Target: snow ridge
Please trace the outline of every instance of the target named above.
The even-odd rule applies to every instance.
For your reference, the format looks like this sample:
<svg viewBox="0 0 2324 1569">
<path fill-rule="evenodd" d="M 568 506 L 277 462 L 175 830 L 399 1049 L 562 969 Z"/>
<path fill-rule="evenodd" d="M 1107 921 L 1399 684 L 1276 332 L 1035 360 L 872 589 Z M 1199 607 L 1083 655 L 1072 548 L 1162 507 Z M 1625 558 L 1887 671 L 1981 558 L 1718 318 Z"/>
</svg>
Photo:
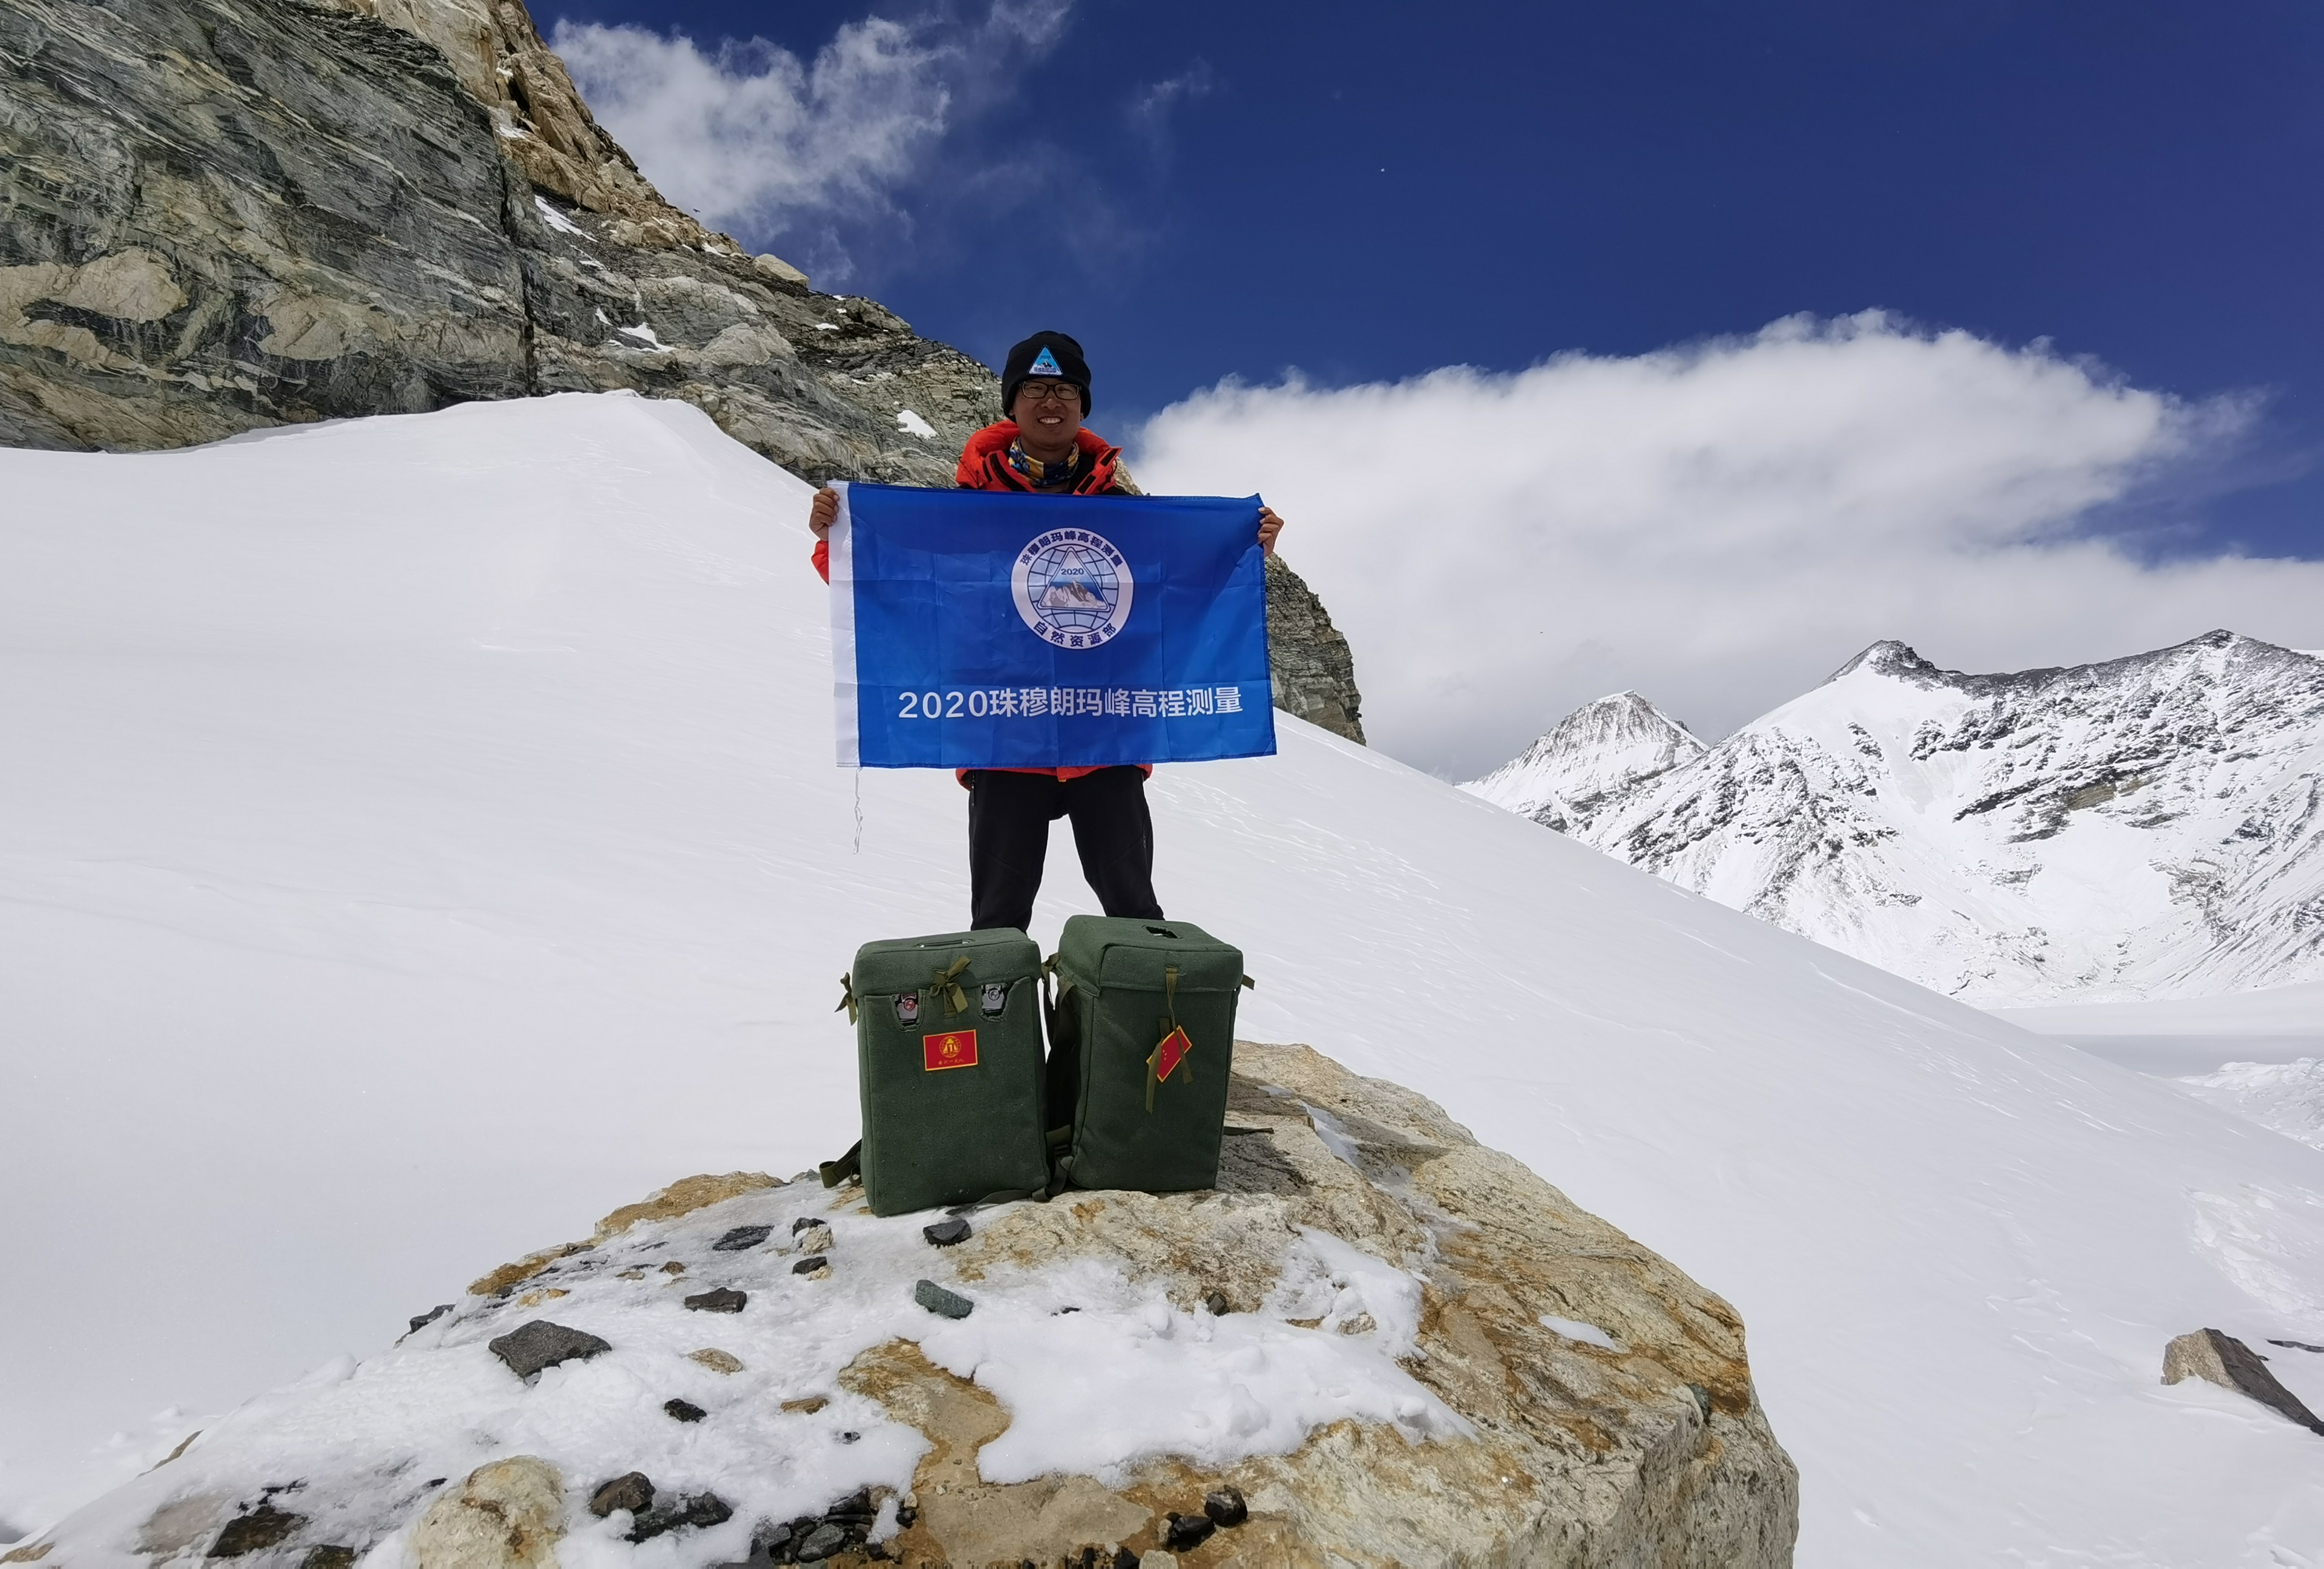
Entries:
<svg viewBox="0 0 2324 1569">
<path fill-rule="evenodd" d="M 1482 799 L 1563 831 L 1586 817 L 1609 797 L 1702 756 L 1707 749 L 1702 742 L 1635 691 L 1604 697 L 1576 710 L 1536 740 L 1524 753 L 1482 778 L 1459 787 Z"/>
<path fill-rule="evenodd" d="M 1941 669 L 1900 641 L 1877 641 L 1817 688 L 1689 760 L 1555 806 L 1495 784 L 1547 749 L 1571 776 L 1590 778 L 1591 757 L 1568 758 L 1550 743 L 1610 699 L 1582 710 L 1474 791 L 1686 888 L 1968 1001 L 1998 1005 L 2212 994 L 2324 978 L 2324 665 L 2310 655 L 2218 630 L 2177 646 L 2095 664 L 1982 676 Z M 1605 741 L 1601 777 L 1618 779 L 1630 752 Z"/>
</svg>

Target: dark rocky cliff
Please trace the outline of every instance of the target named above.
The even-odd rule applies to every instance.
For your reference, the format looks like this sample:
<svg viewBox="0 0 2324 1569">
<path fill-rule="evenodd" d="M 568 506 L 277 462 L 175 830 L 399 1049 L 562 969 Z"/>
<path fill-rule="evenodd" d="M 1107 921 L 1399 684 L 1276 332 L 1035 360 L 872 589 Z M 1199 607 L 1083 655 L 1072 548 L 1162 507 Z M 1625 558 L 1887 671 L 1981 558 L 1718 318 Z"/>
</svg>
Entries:
<svg viewBox="0 0 2324 1569">
<path fill-rule="evenodd" d="M 943 485 L 966 434 L 999 415 L 995 377 L 968 355 L 924 338 L 873 300 L 820 293 L 779 257 L 755 256 L 668 205 L 599 126 L 516 0 L 9 0 L 0 7 L 0 445 L 68 449 L 145 449 L 206 442 L 259 427 L 567 391 L 632 390 L 695 402 L 739 440 L 799 475 Z M 1360 739 L 1346 645 L 1304 584 L 1284 568 L 1268 578 L 1280 706 Z"/>
</svg>

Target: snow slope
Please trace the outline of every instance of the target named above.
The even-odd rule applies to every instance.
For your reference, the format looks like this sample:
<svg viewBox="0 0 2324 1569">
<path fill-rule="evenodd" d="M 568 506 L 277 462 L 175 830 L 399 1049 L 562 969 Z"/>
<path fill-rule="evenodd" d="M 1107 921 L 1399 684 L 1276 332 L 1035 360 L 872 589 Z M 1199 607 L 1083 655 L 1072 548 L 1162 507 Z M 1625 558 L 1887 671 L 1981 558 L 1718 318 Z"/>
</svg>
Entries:
<svg viewBox="0 0 2324 1569">
<path fill-rule="evenodd" d="M 2263 1038 L 2312 1038 L 2324 1044 L 2324 980 L 2222 995 L 2045 1006 L 1996 1011 L 2002 1018 L 2044 1034 L 2126 1037 L 2210 1035 L 2224 1039 Z"/>
<path fill-rule="evenodd" d="M 1702 756 L 1708 748 L 1683 726 L 1634 692 L 1623 692 L 1585 704 L 1537 739 L 1525 752 L 1480 779 L 1460 787 L 1481 799 L 1562 831 L 1586 819 L 1609 796 Z"/>
<path fill-rule="evenodd" d="M 2301 1142 L 2324 1149 L 2324 1058 L 2309 1057 L 2284 1063 L 2236 1062 L 2209 1074 L 2190 1076 L 2181 1081 L 2191 1094 Z"/>
<path fill-rule="evenodd" d="M 9 1094 L 0 1158 L 0 1514 L 27 1527 L 259 1388 L 383 1343 L 476 1274 L 693 1170 L 798 1170 L 853 1139 L 855 1081 L 836 982 L 861 939 L 955 926 L 965 900 L 962 794 L 947 776 L 832 769 L 825 607 L 798 521 L 806 493 L 681 404 L 573 396 L 281 432 L 198 451 L 125 457 L 0 452 L 0 1039 Z M 1162 770 L 1154 784 L 1165 906 L 1243 942 L 1255 976 L 1242 1033 L 1310 1043 L 1414 1087 L 1736 1303 L 1772 1422 L 1802 1468 L 1805 1565 L 2324 1563 L 2324 1472 L 2314 1436 L 2218 1389 L 2156 1382 L 2163 1341 L 2191 1327 L 2324 1343 L 2324 1154 L 1654 879 L 1352 744 L 1286 719 L 1281 757 Z M 1087 902 L 1061 842 L 1040 934 Z M 2324 1380 L 2287 1354 L 2275 1371 L 2316 1404 Z"/>
<path fill-rule="evenodd" d="M 2213 994 L 2324 978 L 2324 661 L 2218 631 L 2172 649 L 2089 666 L 1985 677 L 1938 669 L 1898 642 L 1877 643 L 1815 690 L 1765 715 L 1700 756 L 1605 797 L 1551 825 L 1675 883 L 1967 1001 L 1997 1006 Z"/>
</svg>

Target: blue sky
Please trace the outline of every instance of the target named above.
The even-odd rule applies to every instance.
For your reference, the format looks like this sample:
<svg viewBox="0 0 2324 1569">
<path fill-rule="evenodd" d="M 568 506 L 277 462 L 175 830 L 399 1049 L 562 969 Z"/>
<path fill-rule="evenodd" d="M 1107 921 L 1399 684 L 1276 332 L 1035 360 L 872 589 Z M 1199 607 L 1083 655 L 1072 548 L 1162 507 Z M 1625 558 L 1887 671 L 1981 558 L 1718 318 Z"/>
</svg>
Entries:
<svg viewBox="0 0 2324 1569">
<path fill-rule="evenodd" d="M 1328 383 L 1397 377 L 1452 362 L 1515 369 L 1564 349 L 1629 354 L 1806 311 L 1831 316 L 1876 306 L 2014 342 L 2048 337 L 2066 354 L 2095 355 L 2139 384 L 2193 395 L 2243 388 L 2267 393 L 2270 414 L 2235 476 L 2247 487 L 2209 502 L 2213 528 L 2263 549 L 2315 554 L 2324 533 L 2324 8 L 2293 3 L 1865 5 L 1860 3 L 1284 6 L 1078 0 L 1050 45 L 1007 51 L 986 75 L 995 97 L 962 115 L 875 211 L 801 214 L 788 239 L 835 229 L 857 288 L 989 361 L 1034 325 L 1073 330 L 1092 348 L 1111 416 L 1136 418 L 1225 374 L 1266 380 L 1294 365 Z M 809 60 L 848 21 L 930 16 L 905 6 L 590 0 L 543 10 L 548 16 L 682 31 L 701 44 L 757 36 Z"/>
<path fill-rule="evenodd" d="M 2086 374 L 2085 402 L 2118 383 L 2173 404 L 2181 437 L 2105 460 L 2115 480 L 2037 525 L 2104 534 L 2149 565 L 2221 553 L 2324 558 L 2324 8 L 2291 3 L 1868 5 L 1858 3 L 1259 6 L 1207 1 L 1001 0 L 928 11 L 897 3 L 756 7 L 704 0 L 576 0 L 540 11 L 602 117 L 680 203 L 995 365 L 1012 339 L 1046 326 L 1082 337 L 1097 378 L 1095 427 L 1118 436 L 1225 377 L 1271 384 L 1295 371 L 1314 388 L 1400 383 L 1450 365 L 1513 374 L 1569 351 L 1609 360 L 1876 309 L 1927 336 L 1949 329 Z M 2082 637 L 2040 647 L 1965 636 L 1957 661 L 2107 657 L 2109 609 L 2090 606 Z M 1834 627 L 1821 651 L 1765 681 L 1812 680 L 1847 655 L 1855 627 Z M 1630 675 L 1618 659 L 1549 680 L 1545 704 Z M 1437 421 L 1414 461 L 1460 466 L 1462 427 Z M 2267 624 L 2227 606 L 2256 635 L 2324 643 L 2324 625 Z M 1779 684 L 1732 699 L 1738 714 L 1784 695 Z M 1931 609 L 1918 635 L 1942 642 L 1950 624 Z"/>
</svg>

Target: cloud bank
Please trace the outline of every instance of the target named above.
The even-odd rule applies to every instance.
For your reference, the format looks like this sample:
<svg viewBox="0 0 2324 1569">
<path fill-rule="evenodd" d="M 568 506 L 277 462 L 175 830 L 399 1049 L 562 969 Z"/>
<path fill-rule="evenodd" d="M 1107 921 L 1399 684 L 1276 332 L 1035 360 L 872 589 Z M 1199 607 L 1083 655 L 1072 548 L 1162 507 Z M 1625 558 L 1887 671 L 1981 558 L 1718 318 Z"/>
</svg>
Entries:
<svg viewBox="0 0 2324 1569">
<path fill-rule="evenodd" d="M 679 32 L 665 36 L 638 26 L 558 22 L 550 39 L 596 115 L 670 202 L 756 245 L 790 241 L 794 257 L 843 273 L 848 265 L 839 227 L 873 218 L 901 223 L 892 194 L 923 170 L 942 138 L 1004 97 L 1062 33 L 1072 0 L 996 0 L 980 20 L 965 21 L 943 12 L 908 23 L 876 16 L 843 25 L 810 61 L 763 40 L 724 41 L 708 51 Z"/>
<path fill-rule="evenodd" d="M 1352 641 L 1373 743 L 1447 777 L 1471 778 L 1510 755 L 1576 705 L 1611 691 L 1635 688 L 1712 739 L 1813 685 L 1873 640 L 1899 637 L 1941 665 L 1979 671 L 2077 662 L 2164 646 L 2220 625 L 2296 647 L 2324 645 L 2324 564 L 2222 557 L 2156 562 L 2094 521 L 2112 506 L 2218 458 L 2255 414 L 2247 401 L 2190 402 L 2133 387 L 2041 346 L 2012 349 L 1957 330 L 1928 333 L 1873 311 L 1840 320 L 1784 319 L 1753 336 L 1634 357 L 1564 356 L 1514 374 L 1447 369 L 1406 382 L 1340 388 L 1224 383 L 1163 411 L 1142 432 L 1136 471 L 1148 489 L 1265 496 L 1291 521 L 1283 546 Z"/>
</svg>

